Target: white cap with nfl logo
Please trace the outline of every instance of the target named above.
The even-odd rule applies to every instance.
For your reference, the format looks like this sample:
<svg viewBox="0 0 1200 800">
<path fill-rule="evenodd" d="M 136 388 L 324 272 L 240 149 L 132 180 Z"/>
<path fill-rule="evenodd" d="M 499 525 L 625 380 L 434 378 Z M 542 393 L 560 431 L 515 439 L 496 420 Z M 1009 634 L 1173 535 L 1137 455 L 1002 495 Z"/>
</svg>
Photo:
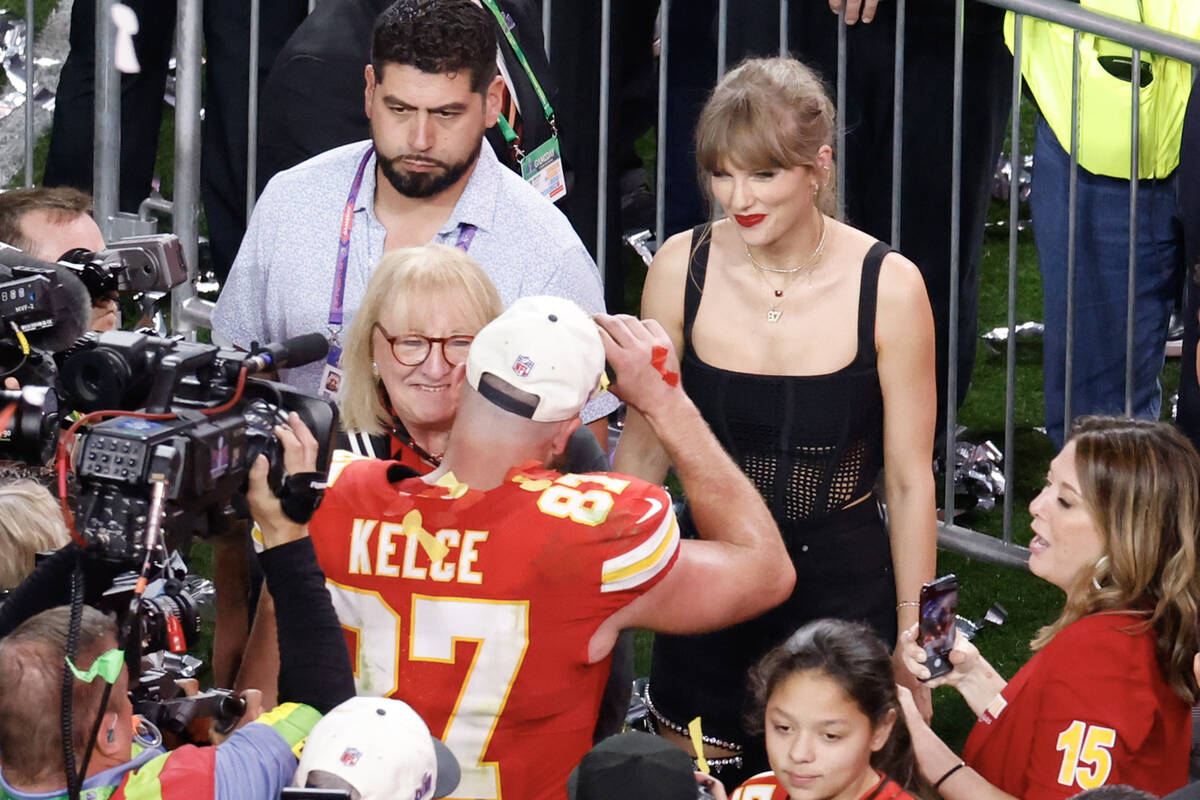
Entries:
<svg viewBox="0 0 1200 800">
<path fill-rule="evenodd" d="M 510 412 L 539 422 L 555 422 L 574 418 L 598 389 L 605 362 L 604 347 L 596 324 L 576 303 L 561 297 L 533 296 L 517 299 L 505 312 L 479 331 L 471 345 L 466 365 L 466 378 L 471 387 L 493 403 Z"/>
<path fill-rule="evenodd" d="M 447 797 L 459 784 L 460 770 L 457 760 L 443 743 L 432 737 L 424 721 L 411 707 L 399 700 L 361 696 L 348 699 L 333 709 L 319 721 L 307 738 L 293 780 L 294 787 L 349 789 L 354 800 L 424 800 Z"/>
</svg>

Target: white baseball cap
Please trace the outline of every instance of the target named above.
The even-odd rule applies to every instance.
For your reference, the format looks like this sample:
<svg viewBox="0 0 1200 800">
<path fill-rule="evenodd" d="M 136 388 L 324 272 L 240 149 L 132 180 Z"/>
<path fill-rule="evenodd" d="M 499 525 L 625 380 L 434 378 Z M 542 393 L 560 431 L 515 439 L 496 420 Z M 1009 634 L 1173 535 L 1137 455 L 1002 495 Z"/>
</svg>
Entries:
<svg viewBox="0 0 1200 800">
<path fill-rule="evenodd" d="M 294 787 L 347 788 L 357 800 L 388 800 L 399 797 L 414 800 L 446 797 L 457 787 L 461 775 L 458 762 L 446 746 L 431 735 L 424 721 L 410 706 L 399 700 L 374 697 L 353 697 L 334 708 L 319 721 L 307 738 L 293 780 Z"/>
<path fill-rule="evenodd" d="M 479 331 L 471 345 L 466 366 L 466 378 L 471 387 L 493 403 L 510 412 L 535 421 L 555 422 L 574 418 L 598 389 L 605 362 L 604 347 L 596 324 L 577 304 L 562 297 L 533 296 L 518 299 L 505 312 Z"/>
</svg>

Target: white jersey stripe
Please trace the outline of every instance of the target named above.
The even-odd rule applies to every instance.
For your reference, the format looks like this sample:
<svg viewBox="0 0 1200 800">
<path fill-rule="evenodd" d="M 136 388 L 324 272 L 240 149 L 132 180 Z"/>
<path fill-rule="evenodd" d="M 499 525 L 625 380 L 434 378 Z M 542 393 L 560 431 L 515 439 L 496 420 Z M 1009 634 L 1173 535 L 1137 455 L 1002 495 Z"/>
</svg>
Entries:
<svg viewBox="0 0 1200 800">
<path fill-rule="evenodd" d="M 340 449 L 335 449 L 332 455 L 328 473 L 327 487 L 333 486 L 345 466 L 352 462 L 366 458 L 365 456 L 358 455 L 348 450 Z"/>
<path fill-rule="evenodd" d="M 623 591 L 641 585 L 662 571 L 670 561 L 679 545 L 678 527 L 673 510 L 668 509 L 661 524 L 652 536 L 629 552 L 605 561 L 602 568 L 602 592 Z"/>
</svg>

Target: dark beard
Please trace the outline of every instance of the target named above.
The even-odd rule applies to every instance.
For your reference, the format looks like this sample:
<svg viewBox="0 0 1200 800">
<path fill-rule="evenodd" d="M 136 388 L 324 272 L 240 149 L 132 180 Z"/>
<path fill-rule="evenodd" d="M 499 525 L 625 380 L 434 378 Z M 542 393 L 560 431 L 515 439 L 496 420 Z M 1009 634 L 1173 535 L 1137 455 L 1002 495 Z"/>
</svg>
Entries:
<svg viewBox="0 0 1200 800">
<path fill-rule="evenodd" d="M 441 172 L 402 172 L 394 165 L 400 161 L 400 157 L 389 159 L 378 157 L 377 162 L 383 175 L 397 192 L 406 197 L 417 199 L 429 198 L 442 192 L 459 181 L 462 177 L 475 163 L 479 156 L 483 142 L 482 136 L 475 149 L 466 159 L 456 164 L 449 165 L 429 160 L 443 168 Z"/>
</svg>

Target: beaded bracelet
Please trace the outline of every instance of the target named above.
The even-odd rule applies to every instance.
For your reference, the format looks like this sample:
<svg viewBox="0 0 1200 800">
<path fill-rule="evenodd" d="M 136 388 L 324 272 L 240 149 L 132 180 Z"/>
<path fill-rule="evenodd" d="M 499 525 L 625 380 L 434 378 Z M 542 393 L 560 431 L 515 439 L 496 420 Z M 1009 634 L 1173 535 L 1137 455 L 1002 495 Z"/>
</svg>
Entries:
<svg viewBox="0 0 1200 800">
<path fill-rule="evenodd" d="M 919 602 L 917 601 L 905 600 L 907 601 L 901 601 L 896 604 L 896 609 L 898 610 L 904 607 L 919 607 Z"/>
</svg>

